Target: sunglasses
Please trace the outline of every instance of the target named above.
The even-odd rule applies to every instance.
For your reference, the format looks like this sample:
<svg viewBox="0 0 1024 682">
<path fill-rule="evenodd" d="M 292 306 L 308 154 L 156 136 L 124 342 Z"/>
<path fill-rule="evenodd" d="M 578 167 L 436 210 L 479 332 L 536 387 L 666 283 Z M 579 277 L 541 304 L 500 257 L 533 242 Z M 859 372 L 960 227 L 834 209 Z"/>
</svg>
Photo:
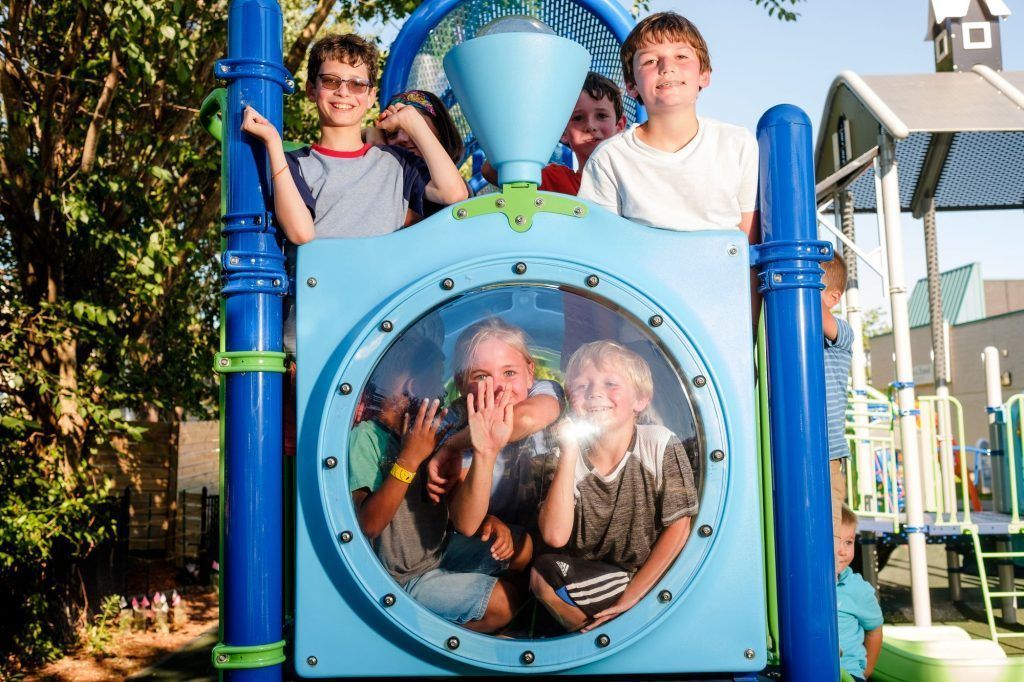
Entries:
<svg viewBox="0 0 1024 682">
<path fill-rule="evenodd" d="M 345 86 L 349 94 L 356 95 L 361 95 L 366 93 L 369 89 L 371 85 L 370 80 L 359 78 L 348 78 L 344 79 L 331 75 L 318 75 L 321 86 L 326 90 L 333 91 Z"/>
</svg>

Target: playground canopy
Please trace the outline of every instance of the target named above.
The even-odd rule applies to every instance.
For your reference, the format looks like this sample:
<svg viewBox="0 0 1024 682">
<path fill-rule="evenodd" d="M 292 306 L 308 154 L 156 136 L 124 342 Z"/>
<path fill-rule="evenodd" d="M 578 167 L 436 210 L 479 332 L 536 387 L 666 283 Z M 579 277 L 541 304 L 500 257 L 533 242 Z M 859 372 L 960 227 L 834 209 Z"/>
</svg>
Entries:
<svg viewBox="0 0 1024 682">
<path fill-rule="evenodd" d="M 895 140 L 895 155 L 900 171 L 899 203 L 901 211 L 912 211 L 915 217 L 923 216 L 928 198 L 933 196 L 935 210 L 972 210 L 1018 208 L 1024 206 L 1024 141 L 1024 72 L 999 72 L 979 64 L 967 72 L 861 76 L 848 70 L 839 74 L 829 89 L 815 150 L 816 192 L 819 205 L 830 202 L 836 191 L 851 190 L 855 211 L 874 212 L 876 203 L 873 163 L 878 154 L 879 134 L 884 131 Z"/>
</svg>

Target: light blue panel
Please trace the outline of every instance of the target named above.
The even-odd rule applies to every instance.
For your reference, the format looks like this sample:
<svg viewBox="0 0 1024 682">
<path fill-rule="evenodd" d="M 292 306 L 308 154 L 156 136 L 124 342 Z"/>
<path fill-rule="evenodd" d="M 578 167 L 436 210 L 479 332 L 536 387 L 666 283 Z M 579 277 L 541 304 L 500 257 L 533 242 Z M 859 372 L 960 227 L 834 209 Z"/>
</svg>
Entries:
<svg viewBox="0 0 1024 682">
<path fill-rule="evenodd" d="M 640 227 L 593 206 L 585 219 L 539 213 L 531 230 L 515 234 L 500 214 L 457 222 L 446 211 L 410 229 L 369 240 L 317 240 L 298 249 L 298 485 L 295 662 L 300 674 L 308 676 L 410 676 L 484 674 L 489 672 L 572 673 L 742 672 L 763 669 L 766 657 L 765 596 L 755 449 L 752 334 L 747 241 L 739 231 L 680 233 Z M 666 575 L 636 607 L 595 632 L 540 640 L 507 640 L 476 634 L 440 619 L 407 598 L 379 564 L 358 527 L 348 492 L 346 441 L 355 405 L 373 368 L 390 343 L 424 313 L 469 291 L 502 284 L 584 287 L 589 274 L 599 275 L 600 285 L 586 291 L 605 298 L 643 322 L 658 313 L 666 322 L 652 331 L 682 371 L 704 443 L 702 506 L 685 549 Z M 445 641 L 454 634 L 461 642 L 456 652 L 445 649 Z M 727 453 L 723 462 L 712 462 L 708 454 L 718 448 Z M 612 644 L 602 649 L 594 641 L 599 634 L 609 635 Z M 333 454 L 342 464 L 327 470 L 322 461 Z M 445 277 L 455 280 L 454 290 L 445 292 L 439 284 Z M 390 609 L 380 605 L 386 593 L 398 597 Z M 532 666 L 520 662 L 527 649 L 536 656 Z M 665 605 L 656 596 L 667 589 L 674 597 Z M 696 529 L 705 524 L 712 528 L 711 537 L 702 537 Z M 527 263 L 526 274 L 513 274 L 516 262 Z M 708 379 L 702 388 L 691 382 L 699 373 Z M 385 319 L 395 326 L 389 334 L 379 328 Z M 353 388 L 347 396 L 338 391 L 343 381 Z M 349 543 L 338 540 L 343 530 L 353 533 Z M 312 655 L 318 660 L 314 668 L 305 662 Z"/>
<path fill-rule="evenodd" d="M 501 184 L 522 181 L 540 184 L 540 172 L 551 156 L 577 101 L 591 61 L 589 53 L 576 42 L 553 35 L 536 33 L 503 33 L 479 37 L 452 48 L 444 58 L 445 72 L 463 112 L 488 159 L 497 170 Z"/>
</svg>

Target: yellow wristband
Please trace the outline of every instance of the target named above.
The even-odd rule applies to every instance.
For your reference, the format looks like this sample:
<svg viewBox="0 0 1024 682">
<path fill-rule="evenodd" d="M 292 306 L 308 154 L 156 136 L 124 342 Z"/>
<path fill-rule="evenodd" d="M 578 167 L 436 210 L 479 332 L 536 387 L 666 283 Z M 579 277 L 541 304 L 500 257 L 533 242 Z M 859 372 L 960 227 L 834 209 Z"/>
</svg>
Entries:
<svg viewBox="0 0 1024 682">
<path fill-rule="evenodd" d="M 413 472 L 406 469 L 396 462 L 392 466 L 389 473 L 393 477 L 402 482 L 407 484 L 412 482 L 416 474 Z"/>
</svg>

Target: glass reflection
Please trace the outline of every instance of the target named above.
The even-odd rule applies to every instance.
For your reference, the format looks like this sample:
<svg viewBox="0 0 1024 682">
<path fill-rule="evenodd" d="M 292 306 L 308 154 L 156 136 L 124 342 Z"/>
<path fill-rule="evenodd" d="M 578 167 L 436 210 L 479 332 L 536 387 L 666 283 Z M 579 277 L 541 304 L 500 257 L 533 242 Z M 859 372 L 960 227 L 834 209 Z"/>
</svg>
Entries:
<svg viewBox="0 0 1024 682">
<path fill-rule="evenodd" d="M 509 286 L 469 293 L 428 314 L 402 334 L 382 357 L 361 397 L 349 440 L 350 488 L 362 528 L 389 574 L 419 603 L 444 618 L 474 630 L 516 637 L 539 637 L 592 628 L 628 610 L 651 589 L 684 546 L 699 499 L 699 442 L 694 414 L 678 372 L 643 325 L 597 301 L 566 290 L 533 286 Z"/>
</svg>

